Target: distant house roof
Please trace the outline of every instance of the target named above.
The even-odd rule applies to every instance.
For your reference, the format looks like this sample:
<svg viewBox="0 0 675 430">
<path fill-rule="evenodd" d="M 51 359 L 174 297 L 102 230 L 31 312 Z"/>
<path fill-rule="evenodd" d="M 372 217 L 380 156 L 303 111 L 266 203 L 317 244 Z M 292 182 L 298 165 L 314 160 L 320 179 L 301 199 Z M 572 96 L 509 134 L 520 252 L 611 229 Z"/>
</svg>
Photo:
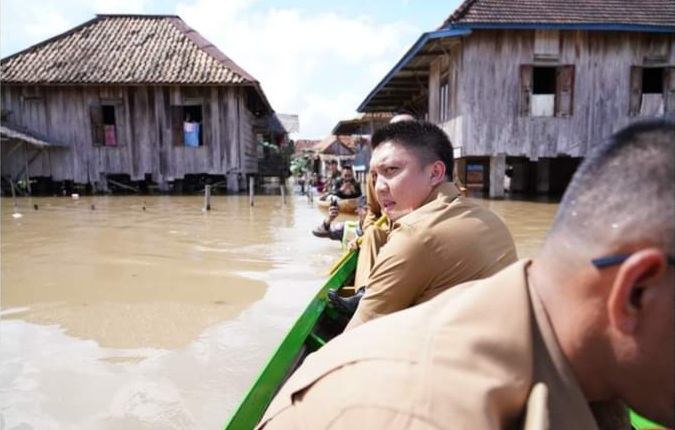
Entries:
<svg viewBox="0 0 675 430">
<path fill-rule="evenodd" d="M 465 0 L 450 16 L 442 27 L 465 24 L 477 29 L 476 24 L 544 24 L 559 25 L 580 24 L 611 25 L 669 27 L 675 26 L 675 0 L 516 0 Z"/>
<path fill-rule="evenodd" d="M 313 148 L 321 141 L 317 140 L 298 139 L 294 141 L 294 145 L 295 149 L 294 155 L 299 156 L 306 155 L 307 152 L 315 152 L 317 151 Z"/>
<path fill-rule="evenodd" d="M 462 37 L 470 35 L 472 30 L 493 28 L 512 29 L 567 29 L 675 33 L 675 0 L 469 0 L 465 0 L 445 21 L 439 29 L 422 34 L 414 44 L 358 107 L 356 111 L 363 112 L 383 111 L 400 109 L 405 101 L 425 95 L 427 91 L 430 61 L 443 54 Z"/>
<path fill-rule="evenodd" d="M 329 135 L 314 146 L 314 149 L 318 151 L 322 155 L 347 156 L 353 156 L 355 153 L 354 149 L 356 145 L 351 136 L 341 135 L 337 136 L 333 135 Z"/>
<path fill-rule="evenodd" d="M 339 121 L 332 130 L 333 135 L 371 135 L 372 133 L 383 125 L 388 123 L 395 114 L 391 112 L 368 112 L 356 118 Z"/>
<path fill-rule="evenodd" d="M 180 17 L 171 15 L 97 15 L 97 17 L 65 32 L 1 60 L 2 83 L 29 84 L 70 84 L 85 85 L 90 84 L 201 85 L 239 85 L 253 88 L 266 111 L 273 111 L 257 80 L 185 23 Z"/>
</svg>

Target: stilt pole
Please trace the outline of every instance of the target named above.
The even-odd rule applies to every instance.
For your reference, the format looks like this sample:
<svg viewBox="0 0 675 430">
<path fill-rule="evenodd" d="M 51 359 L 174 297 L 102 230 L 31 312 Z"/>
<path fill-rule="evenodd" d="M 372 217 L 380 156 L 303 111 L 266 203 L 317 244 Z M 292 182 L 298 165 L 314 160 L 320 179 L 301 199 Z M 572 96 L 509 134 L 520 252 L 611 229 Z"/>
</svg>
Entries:
<svg viewBox="0 0 675 430">
<path fill-rule="evenodd" d="M 249 179 L 249 194 L 250 206 L 254 206 L 254 192 L 255 178 L 252 176 L 250 176 Z"/>
</svg>

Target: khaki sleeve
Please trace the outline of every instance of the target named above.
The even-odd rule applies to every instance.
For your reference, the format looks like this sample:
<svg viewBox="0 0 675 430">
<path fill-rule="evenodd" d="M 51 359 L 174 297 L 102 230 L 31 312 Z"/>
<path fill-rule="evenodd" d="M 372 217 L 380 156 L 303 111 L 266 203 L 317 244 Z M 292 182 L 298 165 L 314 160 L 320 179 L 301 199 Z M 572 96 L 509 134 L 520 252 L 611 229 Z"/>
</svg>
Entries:
<svg viewBox="0 0 675 430">
<path fill-rule="evenodd" d="M 362 230 L 364 230 L 375 223 L 381 216 L 381 208 L 376 198 L 373 179 L 372 180 L 372 175 L 367 175 L 366 193 L 367 213 L 363 223 Z"/>
<path fill-rule="evenodd" d="M 401 430 L 441 430 L 432 422 L 422 417 L 416 416 L 413 411 L 409 412 L 395 410 L 382 406 L 380 407 L 373 406 L 369 407 L 348 409 L 341 413 L 326 429 L 335 430 L 374 429 Z"/>
<path fill-rule="evenodd" d="M 392 232 L 387 243 L 380 251 L 376 258 L 366 284 L 366 292 L 359 304 L 356 312 L 346 329 L 350 329 L 372 319 L 407 308 L 414 304 L 421 292 L 430 285 L 434 275 L 434 266 L 443 262 L 434 261 L 433 255 L 430 255 L 424 236 L 408 228 Z"/>
<path fill-rule="evenodd" d="M 328 371 L 318 379 L 301 390 L 291 394 L 292 404 L 267 417 L 256 430 L 294 430 L 298 429 L 321 430 L 383 429 L 392 430 L 440 430 L 435 419 L 425 412 L 429 409 L 418 407 L 428 401 L 427 397 L 418 395 L 428 391 L 409 388 L 413 386 L 419 387 L 427 382 L 416 370 L 416 365 L 406 360 L 363 360 L 341 365 Z M 383 386 L 387 386 L 387 392 L 382 392 Z M 302 366 L 297 372 L 304 371 Z"/>
</svg>

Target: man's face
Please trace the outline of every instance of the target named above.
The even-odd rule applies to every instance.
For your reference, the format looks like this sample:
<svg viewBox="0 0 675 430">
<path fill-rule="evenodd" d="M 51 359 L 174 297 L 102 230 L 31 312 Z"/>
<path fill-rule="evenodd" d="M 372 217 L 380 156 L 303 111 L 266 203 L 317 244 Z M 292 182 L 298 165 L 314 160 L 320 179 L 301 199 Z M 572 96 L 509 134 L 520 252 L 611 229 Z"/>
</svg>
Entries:
<svg viewBox="0 0 675 430">
<path fill-rule="evenodd" d="M 354 177 L 353 173 L 352 171 L 348 169 L 344 169 L 342 175 L 343 179 L 348 180 L 346 181 L 353 179 Z"/>
<path fill-rule="evenodd" d="M 385 141 L 374 149 L 371 160 L 371 173 L 374 177 L 376 195 L 384 213 L 390 220 L 394 221 L 420 207 L 427 199 L 436 184 L 432 180 L 432 164 L 422 167 L 416 154 L 397 143 L 390 141 Z"/>
</svg>

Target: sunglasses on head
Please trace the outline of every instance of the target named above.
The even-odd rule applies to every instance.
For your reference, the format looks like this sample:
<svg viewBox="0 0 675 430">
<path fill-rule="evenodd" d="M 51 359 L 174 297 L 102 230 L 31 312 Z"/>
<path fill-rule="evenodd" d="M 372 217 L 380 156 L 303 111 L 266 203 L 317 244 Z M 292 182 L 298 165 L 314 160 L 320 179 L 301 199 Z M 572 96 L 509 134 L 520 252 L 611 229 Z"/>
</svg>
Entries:
<svg viewBox="0 0 675 430">
<path fill-rule="evenodd" d="M 629 258 L 631 254 L 617 254 L 617 255 L 602 257 L 595 259 L 591 260 L 592 264 L 597 268 L 603 268 L 621 264 Z M 668 255 L 666 256 L 668 264 L 675 266 L 675 257 Z"/>
</svg>

